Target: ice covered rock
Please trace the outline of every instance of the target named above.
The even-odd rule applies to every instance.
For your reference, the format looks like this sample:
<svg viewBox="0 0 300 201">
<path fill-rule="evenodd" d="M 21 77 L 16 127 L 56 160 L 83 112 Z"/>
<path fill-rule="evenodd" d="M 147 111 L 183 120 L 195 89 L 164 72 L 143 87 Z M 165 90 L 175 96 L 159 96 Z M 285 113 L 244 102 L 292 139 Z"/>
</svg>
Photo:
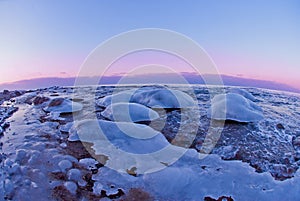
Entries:
<svg viewBox="0 0 300 201">
<path fill-rule="evenodd" d="M 67 144 L 64 142 L 60 144 L 60 147 L 65 148 L 67 147 Z"/>
<path fill-rule="evenodd" d="M 82 180 L 82 176 L 80 171 L 81 170 L 77 169 L 73 168 L 75 169 L 70 169 L 67 173 L 68 179 L 73 181 L 77 182 L 81 180 Z"/>
<path fill-rule="evenodd" d="M 12 192 L 14 189 L 15 188 L 13 182 L 9 179 L 5 179 L 4 184 L 4 190 L 7 195 L 11 193 L 12 193 Z"/>
<path fill-rule="evenodd" d="M 61 132 L 68 133 L 72 126 L 73 126 L 73 122 L 70 122 L 64 125 L 61 125 L 59 128 Z"/>
<path fill-rule="evenodd" d="M 101 195 L 101 191 L 103 190 L 103 185 L 99 182 L 95 182 L 93 186 L 93 193 L 96 195 Z"/>
<path fill-rule="evenodd" d="M 237 88 L 230 88 L 229 91 L 231 93 L 235 93 L 243 96 L 248 99 L 252 101 L 255 101 L 256 99 L 252 94 L 247 91 L 243 89 Z"/>
<path fill-rule="evenodd" d="M 61 161 L 60 161 L 58 165 L 62 172 L 65 172 L 67 168 L 68 169 L 72 167 L 72 163 L 68 160 L 63 160 Z"/>
<path fill-rule="evenodd" d="M 49 101 L 50 99 L 50 98 L 42 96 L 37 96 L 32 100 L 34 101 L 32 101 L 34 105 L 39 105 L 44 103 L 45 102 Z"/>
<path fill-rule="evenodd" d="M 60 98 L 56 98 L 51 100 L 47 107 L 46 106 L 43 110 L 47 112 L 65 113 L 69 113 L 81 111 L 83 107 L 82 104 L 75 102 L 72 101 L 68 99 Z"/>
<path fill-rule="evenodd" d="M 75 183 L 71 181 L 68 181 L 64 183 L 65 188 L 70 192 L 73 194 L 76 194 L 77 188 L 77 187 L 76 183 Z"/>
<path fill-rule="evenodd" d="M 20 162 L 23 161 L 27 154 L 26 150 L 22 149 L 20 149 L 16 151 L 16 161 Z"/>
<path fill-rule="evenodd" d="M 98 164 L 98 163 L 95 159 L 91 158 L 84 158 L 79 160 L 79 164 L 83 166 L 84 167 L 89 170 L 96 169 L 96 164 Z"/>
<path fill-rule="evenodd" d="M 110 105 L 100 114 L 103 116 L 108 119 L 115 121 L 128 122 L 151 121 L 156 119 L 160 117 L 159 116 L 157 112 L 143 105 L 135 103 L 115 103 Z"/>
<path fill-rule="evenodd" d="M 262 109 L 257 105 L 253 102 L 238 94 L 233 93 L 229 93 L 227 94 L 223 94 L 217 95 L 212 99 L 211 104 L 212 104 L 208 111 L 208 117 L 217 120 L 230 120 L 240 122 L 255 122 L 259 121 L 263 119 Z"/>
<path fill-rule="evenodd" d="M 197 104 L 192 97 L 185 93 L 181 91 L 162 88 L 146 88 L 144 89 L 142 88 L 135 91 L 134 90 L 130 90 L 110 95 L 98 100 L 96 104 L 103 107 L 106 107 L 112 103 L 125 102 L 129 102 L 138 103 L 144 105 L 148 107 L 157 108 L 184 108 L 193 107 L 197 106 Z"/>
</svg>

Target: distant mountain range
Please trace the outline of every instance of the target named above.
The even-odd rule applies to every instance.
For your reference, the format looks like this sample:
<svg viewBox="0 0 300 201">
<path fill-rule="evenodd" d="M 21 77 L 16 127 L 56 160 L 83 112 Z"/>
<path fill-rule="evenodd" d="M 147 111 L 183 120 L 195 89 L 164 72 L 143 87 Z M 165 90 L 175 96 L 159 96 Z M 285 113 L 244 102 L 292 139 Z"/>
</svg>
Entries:
<svg viewBox="0 0 300 201">
<path fill-rule="evenodd" d="M 149 75 L 144 75 L 128 76 L 124 79 L 122 75 L 110 76 L 106 76 L 102 77 L 99 82 L 99 77 L 86 77 L 74 78 L 76 77 L 62 78 L 56 77 L 40 78 L 25 80 L 9 83 L 0 84 L 0 90 L 24 90 L 41 88 L 45 88 L 53 86 L 74 86 L 75 80 L 82 85 L 94 85 L 98 83 L 101 84 L 116 84 L 119 82 L 123 84 L 145 84 L 149 83 L 174 84 L 178 84 L 179 78 L 178 74 L 151 74 Z M 295 88 L 288 85 L 276 82 L 261 80 L 244 78 L 225 75 L 220 75 L 224 84 L 230 86 L 237 86 L 248 87 L 263 88 L 276 90 L 293 92 L 300 93 L 300 89 Z M 191 73 L 182 73 L 181 76 L 185 78 L 185 82 L 192 84 L 206 84 L 204 80 L 209 80 L 211 85 L 218 84 L 217 80 L 219 75 L 209 75 L 209 74 L 201 76 Z M 181 85 L 184 82 L 180 82 Z"/>
</svg>

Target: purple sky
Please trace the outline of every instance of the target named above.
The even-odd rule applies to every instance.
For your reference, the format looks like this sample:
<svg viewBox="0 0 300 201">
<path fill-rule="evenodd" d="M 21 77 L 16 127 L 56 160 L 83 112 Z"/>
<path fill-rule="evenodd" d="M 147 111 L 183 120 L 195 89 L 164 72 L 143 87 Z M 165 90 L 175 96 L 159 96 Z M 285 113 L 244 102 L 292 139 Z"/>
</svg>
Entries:
<svg viewBox="0 0 300 201">
<path fill-rule="evenodd" d="M 119 0 L 105 1 L 90 1 L 86 2 L 66 0 L 40 1 L 32 1 L 11 0 L 9 1 L 0 1 L 0 70 L 0 83 L 43 77 L 73 77 L 77 75 L 84 60 L 94 48 L 104 41 L 117 34 L 134 29 L 153 27 L 172 30 L 184 34 L 192 39 L 205 49 L 217 66 L 220 73 L 227 75 L 280 82 L 300 89 L 300 59 L 299 55 L 300 49 L 300 2 L 295 0 L 287 0 L 245 1 L 231 0 L 222 2 L 214 0 L 210 1 L 199 1 L 177 2 L 169 0 L 163 1 L 123 1 Z M 127 72 L 133 65 L 150 63 L 154 61 L 163 65 L 170 65 L 178 71 L 189 72 L 188 66 L 175 58 L 167 58 L 163 55 L 153 54 L 152 57 L 142 55 L 124 59 L 113 67 L 106 75 L 115 75 Z M 138 72 L 159 71 L 148 66 Z"/>
</svg>

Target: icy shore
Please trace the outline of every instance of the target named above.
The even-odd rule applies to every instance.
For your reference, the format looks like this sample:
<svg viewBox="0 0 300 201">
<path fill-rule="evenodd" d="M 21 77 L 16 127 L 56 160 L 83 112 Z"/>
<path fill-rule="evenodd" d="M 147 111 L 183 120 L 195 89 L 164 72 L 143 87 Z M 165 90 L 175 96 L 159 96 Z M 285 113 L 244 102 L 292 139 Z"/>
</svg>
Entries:
<svg viewBox="0 0 300 201">
<path fill-rule="evenodd" d="M 106 108 L 96 105 L 97 101 L 109 96 L 116 90 L 121 91 L 132 90 L 133 86 L 114 87 L 110 85 L 100 87 L 83 87 L 79 89 L 67 87 L 54 87 L 26 92 L 19 92 L 20 94 L 5 92 L 7 98 L 2 98 L 0 110 L 0 135 L 1 162 L 0 177 L 0 200 L 70 200 L 216 200 L 222 197 L 226 200 L 300 200 L 300 182 L 300 121 L 300 95 L 252 88 L 245 89 L 258 106 L 262 108 L 264 118 L 257 122 L 243 123 L 228 121 L 222 124 L 209 118 L 207 112 L 211 106 L 210 97 L 218 93 L 218 88 L 208 90 L 205 86 L 192 86 L 198 108 L 172 109 L 152 108 L 159 117 L 145 119 L 145 114 L 137 129 L 143 129 L 126 137 L 124 133 L 130 132 L 135 124 L 113 122 L 102 115 Z M 120 150 L 140 155 L 138 159 L 118 152 L 107 152 L 109 145 L 99 138 L 93 139 L 91 133 L 98 133 L 93 127 L 98 120 L 112 146 Z M 211 153 L 205 157 L 201 151 L 208 129 L 221 130 L 221 135 Z M 171 150 L 167 156 L 158 155 L 158 165 L 151 167 L 149 156 L 141 157 L 140 154 L 153 153 L 167 146 Z M 170 86 L 171 89 L 193 96 L 184 86 Z M 145 164 L 152 168 L 148 173 L 140 170 Z M 139 145 L 132 137 L 145 141 Z M 180 131 L 184 134 L 181 138 L 175 137 Z M 226 92 L 238 91 L 225 87 Z M 178 160 L 171 160 L 173 156 L 178 156 Z M 77 120 L 86 120 L 82 124 Z M 117 132 L 116 124 L 120 130 Z M 159 171 L 152 170 L 157 167 Z M 142 137 L 137 135 L 142 132 Z M 212 90 L 215 94 L 209 94 Z M 197 121 L 197 111 L 199 116 Z"/>
</svg>

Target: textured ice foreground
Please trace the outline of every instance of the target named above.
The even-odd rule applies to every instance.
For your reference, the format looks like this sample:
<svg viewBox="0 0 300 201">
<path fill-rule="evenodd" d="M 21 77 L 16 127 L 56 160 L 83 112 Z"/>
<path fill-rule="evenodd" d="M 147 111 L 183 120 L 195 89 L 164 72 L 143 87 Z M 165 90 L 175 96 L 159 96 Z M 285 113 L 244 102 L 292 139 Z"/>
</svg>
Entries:
<svg viewBox="0 0 300 201">
<path fill-rule="evenodd" d="M 263 109 L 265 118 L 257 122 L 244 124 L 228 121 L 222 128 L 217 120 L 211 125 L 206 113 L 211 104 L 208 91 L 204 86 L 194 86 L 201 116 L 198 122 L 193 119 L 194 108 L 175 110 L 158 110 L 160 118 L 152 121 L 149 126 L 127 122 L 102 121 L 104 108 L 90 104 L 94 98 L 109 96 L 117 88 L 122 91 L 131 90 L 151 90 L 157 87 L 140 88 L 133 86 L 114 87 L 110 86 L 96 88 L 96 95 L 91 93 L 92 87 L 82 87 L 84 93 L 73 93 L 72 89 L 65 87 L 56 87 L 30 92 L 0 107 L 5 109 L 0 114 L 4 132 L 0 140 L 0 199 L 32 201 L 39 200 L 167 200 L 204 200 L 204 197 L 218 198 L 222 196 L 230 196 L 235 200 L 299 200 L 300 174 L 298 169 L 300 164 L 300 141 L 299 114 L 300 100 L 299 95 L 252 88 L 246 90 L 254 96 L 257 104 Z M 74 101 L 80 102 L 84 109 L 75 113 L 58 113 L 58 120 L 46 118 L 49 114 L 42 109 L 49 105 L 49 101 L 37 97 L 54 97 L 69 99 L 72 95 Z M 195 150 L 201 150 L 209 125 L 213 131 L 221 129 L 222 134 L 211 154 L 204 158 Z M 194 129 L 197 133 L 190 149 L 183 148 L 178 141 L 189 137 Z M 184 86 L 171 86 L 172 90 L 176 90 L 190 94 Z M 185 134 L 182 139 L 174 139 L 180 131 Z M 20 108 L 10 117 L 6 114 L 16 110 L 13 108 Z M 160 127 L 154 126 L 164 120 L 164 127 Z M 78 141 L 81 135 L 83 142 Z"/>
<path fill-rule="evenodd" d="M 135 103 L 124 103 L 120 102 L 122 103 L 117 103 L 111 104 L 108 106 L 106 108 L 101 114 L 106 118 L 113 121 L 128 122 L 150 121 L 151 121 L 160 117 L 159 116 L 157 112 L 143 105 Z"/>
<path fill-rule="evenodd" d="M 241 95 L 234 93 L 227 93 L 229 94 L 224 94 L 216 95 L 212 100 L 212 105 L 210 109 L 208 111 L 208 117 L 218 120 L 231 120 L 239 122 L 254 122 L 259 121 L 263 119 L 262 109 L 253 102 L 252 101 L 247 99 Z"/>
<path fill-rule="evenodd" d="M 106 107 L 112 103 L 127 102 L 139 103 L 148 107 L 157 108 L 180 108 L 195 107 L 196 103 L 191 96 L 181 91 L 177 90 L 168 89 L 162 88 L 157 89 L 152 87 L 145 88 L 141 88 L 137 90 L 130 90 L 122 92 L 117 93 L 103 98 L 97 101 L 97 104 L 100 106 Z"/>
</svg>

